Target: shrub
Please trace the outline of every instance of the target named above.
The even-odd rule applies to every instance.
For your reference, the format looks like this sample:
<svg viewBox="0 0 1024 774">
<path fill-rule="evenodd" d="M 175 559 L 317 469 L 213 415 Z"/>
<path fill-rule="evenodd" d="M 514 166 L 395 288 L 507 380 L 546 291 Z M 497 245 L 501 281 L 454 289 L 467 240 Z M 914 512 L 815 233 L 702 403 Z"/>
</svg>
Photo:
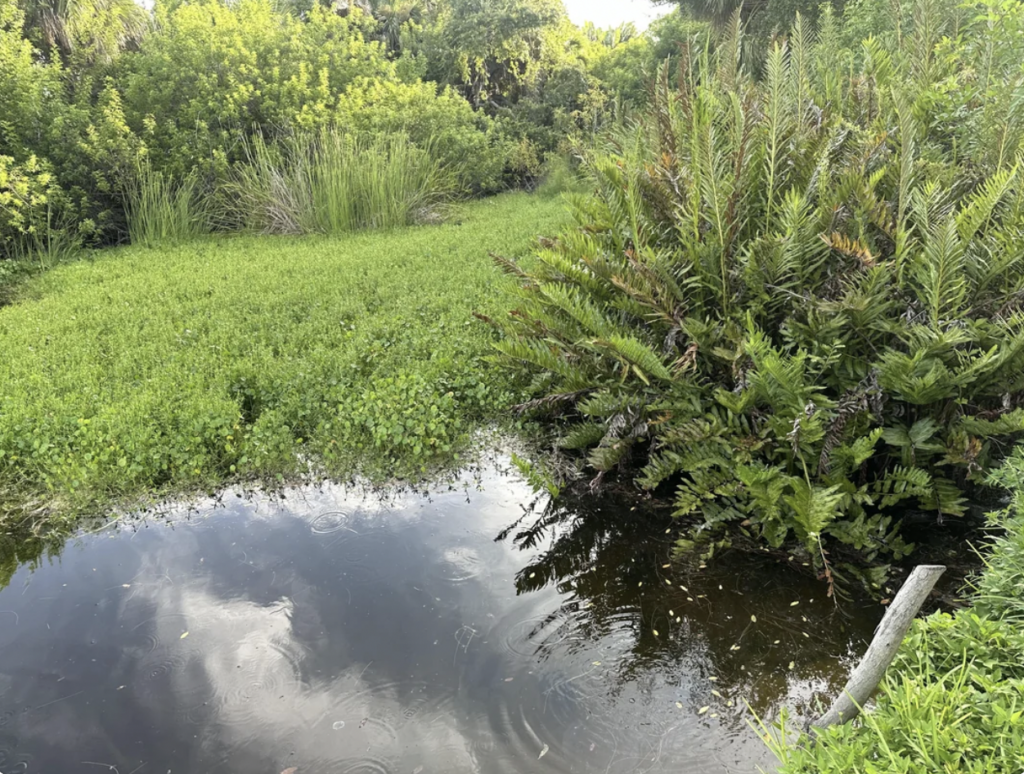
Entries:
<svg viewBox="0 0 1024 774">
<path fill-rule="evenodd" d="M 338 95 L 359 78 L 393 78 L 394 65 L 386 59 L 381 45 L 366 41 L 361 14 L 345 18 L 317 5 L 304 21 L 276 11 L 270 0 L 243 0 L 235 4 L 203 0 L 192 3 L 157 6 L 157 29 L 144 40 L 138 53 L 125 55 L 125 109 L 129 124 L 145 138 L 157 168 L 180 177 L 197 165 L 204 171 L 226 172 L 228 165 L 242 156 L 245 139 L 257 130 L 315 129 L 332 121 Z"/>
<path fill-rule="evenodd" d="M 248 228 L 268 233 L 289 234 L 312 233 L 339 233 L 365 228 L 389 228 L 413 223 L 442 202 L 449 188 L 445 172 L 427 151 L 413 147 L 404 137 L 384 137 L 372 140 L 351 137 L 332 130 L 324 130 L 314 135 L 300 134 L 273 147 L 258 136 L 250 145 L 248 161 L 239 166 L 234 182 L 228 188 L 228 220 L 245 224 Z"/>
<path fill-rule="evenodd" d="M 0 155 L 0 259 L 16 257 L 23 253 L 34 237 L 47 229 L 47 217 L 53 184 L 52 173 L 33 155 L 23 164 L 16 164 L 13 158 Z"/>
<path fill-rule="evenodd" d="M 536 408 L 557 419 L 560 448 L 582 452 L 598 478 L 639 466 L 638 483 L 649 490 L 672 483 L 678 516 L 700 516 L 693 537 L 704 540 L 727 522 L 740 523 L 775 547 L 795 536 L 821 564 L 827 540 L 874 556 L 908 551 L 898 535 L 896 513 L 913 505 L 947 517 L 965 513 L 965 490 L 989 469 L 1000 440 L 1024 431 L 1024 315 L 1019 304 L 1024 286 L 1024 188 L 1020 168 L 1007 157 L 952 155 L 943 137 L 931 135 L 926 95 L 947 74 L 939 68 L 900 92 L 900 60 L 867 41 L 862 73 L 834 93 L 826 64 L 836 51 L 828 35 L 815 44 L 799 19 L 789 43 L 776 43 L 768 55 L 763 81 L 752 82 L 723 43 L 716 61 L 693 58 L 678 93 L 664 85 L 641 125 L 592 154 L 586 163 L 596 194 L 575 204 L 576 224 L 528 264 L 507 266 L 521 283 L 521 304 L 507 320 L 500 352 L 535 375 Z"/>
<path fill-rule="evenodd" d="M 374 82 L 366 81 L 351 87 L 340 98 L 335 118 L 336 124 L 354 132 L 373 136 L 405 134 L 419 148 L 429 148 L 431 155 L 452 172 L 459 190 L 468 193 L 494 192 L 501 187 L 502 175 L 509 153 L 508 145 L 496 128 L 494 122 L 485 115 L 474 111 L 466 100 L 450 89 L 439 92 L 434 84 L 421 82 L 410 84 L 379 80 Z"/>
</svg>

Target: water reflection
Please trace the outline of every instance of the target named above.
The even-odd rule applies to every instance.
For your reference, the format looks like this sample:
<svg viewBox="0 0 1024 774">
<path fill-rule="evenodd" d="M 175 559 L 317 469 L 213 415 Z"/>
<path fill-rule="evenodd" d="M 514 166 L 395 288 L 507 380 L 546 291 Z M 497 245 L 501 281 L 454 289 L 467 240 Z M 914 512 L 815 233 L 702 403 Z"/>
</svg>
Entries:
<svg viewBox="0 0 1024 774">
<path fill-rule="evenodd" d="M 529 511 L 532 494 L 518 479 L 497 468 L 441 492 L 375 494 L 344 487 L 297 490 L 277 499 L 228 495 L 197 510 L 183 508 L 76 540 L 53 562 L 18 568 L 0 603 L 0 772 L 63 772 L 117 770 L 117 774 L 216 772 L 255 774 L 490 772 L 752 772 L 767 756 L 744 721 L 743 699 L 767 712 L 783 701 L 799 704 L 830 683 L 876 622 L 875 613 L 837 612 L 819 585 L 771 566 L 722 562 L 688 578 L 669 568 L 665 519 L 608 498 Z"/>
</svg>

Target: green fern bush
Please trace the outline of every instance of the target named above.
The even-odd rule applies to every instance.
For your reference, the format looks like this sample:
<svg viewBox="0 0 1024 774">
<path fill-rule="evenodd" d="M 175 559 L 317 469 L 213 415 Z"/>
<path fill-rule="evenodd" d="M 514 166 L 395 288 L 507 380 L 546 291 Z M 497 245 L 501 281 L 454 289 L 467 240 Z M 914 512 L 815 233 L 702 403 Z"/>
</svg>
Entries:
<svg viewBox="0 0 1024 774">
<path fill-rule="evenodd" d="M 531 263 L 501 262 L 518 280 L 520 304 L 503 323 L 502 356 L 530 370 L 537 399 L 525 405 L 554 419 L 561 449 L 578 452 L 599 480 L 610 472 L 634 470 L 642 488 L 674 487 L 677 515 L 697 518 L 694 539 L 714 537 L 723 523 L 738 522 L 776 548 L 795 538 L 825 563 L 826 542 L 837 541 L 870 557 L 904 554 L 897 517 L 906 508 L 923 508 L 949 517 L 964 514 L 969 490 L 1024 425 L 1024 173 L 1013 154 L 981 147 L 973 157 L 954 149 L 948 132 L 933 132 L 932 110 L 955 62 L 935 63 L 927 77 L 920 75 L 913 51 L 887 51 L 869 39 L 858 53 L 838 51 L 836 21 L 826 12 L 816 37 L 799 19 L 790 38 L 775 42 L 756 81 L 742 68 L 736 39 L 719 46 L 718 60 L 691 55 L 675 92 L 665 77 L 649 112 L 637 125 L 585 159 L 594 193 L 574 201 L 575 226 L 544 246 Z"/>
</svg>

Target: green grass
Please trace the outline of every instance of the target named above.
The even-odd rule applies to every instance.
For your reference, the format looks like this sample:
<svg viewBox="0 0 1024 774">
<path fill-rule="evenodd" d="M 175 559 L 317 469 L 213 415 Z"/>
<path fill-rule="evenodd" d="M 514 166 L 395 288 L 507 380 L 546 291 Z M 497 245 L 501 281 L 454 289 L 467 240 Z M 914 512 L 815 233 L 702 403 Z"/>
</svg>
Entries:
<svg viewBox="0 0 1024 774">
<path fill-rule="evenodd" d="M 495 335 L 471 313 L 493 314 L 502 307 L 504 286 L 487 253 L 528 253 L 536 237 L 556 231 L 564 216 L 559 202 L 517 194 L 465 205 L 460 222 L 330 238 L 243 237 L 211 239 L 160 250 L 134 247 L 98 254 L 95 260 L 62 266 L 23 285 L 19 302 L 0 311 L 0 490 L 22 501 L 39 498 L 75 509 L 143 495 L 218 485 L 232 479 L 290 477 L 315 467 L 334 474 L 414 475 L 433 465 L 451 461 L 475 427 L 495 416 L 516 396 L 507 375 L 483 362 Z"/>
<path fill-rule="evenodd" d="M 1024 612 L 1024 447 L 1018 448 L 993 477 L 995 483 L 1007 488 L 1013 498 L 1007 509 L 993 516 L 994 523 L 1003 529 L 987 552 L 985 569 L 971 593 L 971 607 L 952 614 L 938 613 L 916 622 L 879 689 L 874 706 L 855 723 L 829 728 L 812 745 L 806 735 L 782 732 L 785 720 L 765 739 L 781 761 L 777 774 L 996 774 L 1024 771 Z"/>
</svg>

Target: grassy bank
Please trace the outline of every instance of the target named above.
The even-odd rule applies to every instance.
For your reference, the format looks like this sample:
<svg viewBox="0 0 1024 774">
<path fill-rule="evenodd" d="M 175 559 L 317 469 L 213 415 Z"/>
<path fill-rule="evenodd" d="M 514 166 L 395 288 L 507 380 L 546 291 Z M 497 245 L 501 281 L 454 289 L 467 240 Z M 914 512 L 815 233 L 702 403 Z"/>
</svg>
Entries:
<svg viewBox="0 0 1024 774">
<path fill-rule="evenodd" d="M 995 477 L 1012 494 L 1010 507 L 994 517 L 1006 532 L 993 544 L 984 573 L 973 590 L 972 606 L 953 615 L 938 614 L 917 622 L 880 689 L 873 709 L 854 724 L 830 728 L 812 747 L 805 736 L 774 747 L 781 761 L 778 774 L 1006 774 L 1024 770 L 1024 572 L 1024 451 L 1017 450 Z"/>
<path fill-rule="evenodd" d="M 337 475 L 356 471 L 409 475 L 453 456 L 471 430 L 503 408 L 512 397 L 510 380 L 481 361 L 495 334 L 472 318 L 472 312 L 494 313 L 500 306 L 500 282 L 487 253 L 524 254 L 537 236 L 557 230 L 563 211 L 559 200 L 512 195 L 470 204 L 449 224 L 327 238 L 250 237 L 199 241 L 168 249 L 125 248 L 59 268 L 24 284 L 18 302 L 0 311 L 0 486 L 8 503 L 39 499 L 74 509 L 115 499 L 217 484 L 243 477 L 288 477 L 304 470 L 311 460 Z"/>
</svg>

